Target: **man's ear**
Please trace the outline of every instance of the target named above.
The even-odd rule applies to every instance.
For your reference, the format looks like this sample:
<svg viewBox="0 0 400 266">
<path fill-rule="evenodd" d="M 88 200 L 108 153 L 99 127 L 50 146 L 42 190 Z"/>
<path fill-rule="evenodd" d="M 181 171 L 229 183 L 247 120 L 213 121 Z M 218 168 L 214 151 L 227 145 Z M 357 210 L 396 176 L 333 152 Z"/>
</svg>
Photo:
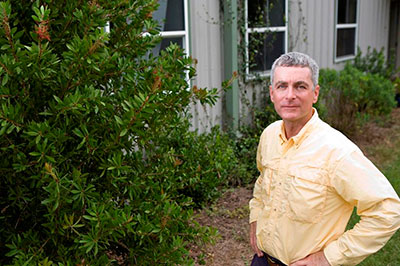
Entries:
<svg viewBox="0 0 400 266">
<path fill-rule="evenodd" d="M 313 98 L 313 103 L 315 104 L 318 100 L 319 93 L 320 87 L 321 86 L 317 85 L 314 90 L 313 93 L 314 93 Z"/>
</svg>

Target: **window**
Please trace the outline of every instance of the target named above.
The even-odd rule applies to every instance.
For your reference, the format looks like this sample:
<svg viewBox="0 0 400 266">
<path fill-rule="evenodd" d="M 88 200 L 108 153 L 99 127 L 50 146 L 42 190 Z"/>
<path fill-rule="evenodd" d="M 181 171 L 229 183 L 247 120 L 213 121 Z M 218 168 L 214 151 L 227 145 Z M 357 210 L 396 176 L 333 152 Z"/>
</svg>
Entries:
<svg viewBox="0 0 400 266">
<path fill-rule="evenodd" d="M 246 55 L 248 64 L 246 70 L 247 75 L 251 77 L 255 74 L 267 75 L 272 66 L 274 60 L 287 51 L 287 0 L 246 0 L 246 34 L 245 38 L 246 44 Z"/>
<path fill-rule="evenodd" d="M 189 47 L 188 30 L 188 6 L 187 0 L 158 0 L 159 5 L 158 10 L 153 13 L 153 18 L 158 21 L 161 26 L 161 31 L 160 33 L 163 38 L 161 42 L 154 48 L 153 53 L 154 55 L 158 55 L 161 51 L 168 47 L 171 43 L 175 43 L 188 52 Z"/>
<path fill-rule="evenodd" d="M 336 21 L 335 48 L 335 61 L 337 62 L 353 58 L 356 56 L 358 24 L 357 25 L 358 17 L 358 0 L 336 0 Z"/>
<path fill-rule="evenodd" d="M 175 43 L 186 51 L 188 55 L 189 44 L 188 33 L 188 0 L 158 0 L 159 7 L 153 14 L 153 18 L 158 22 L 161 27 L 160 35 L 162 36 L 162 40 L 153 50 L 153 55 L 158 56 L 161 50 L 163 50 L 168 47 L 171 43 Z M 111 25 L 108 23 L 104 28 L 105 32 L 110 32 Z M 129 24 L 130 22 L 128 19 L 127 21 Z"/>
</svg>

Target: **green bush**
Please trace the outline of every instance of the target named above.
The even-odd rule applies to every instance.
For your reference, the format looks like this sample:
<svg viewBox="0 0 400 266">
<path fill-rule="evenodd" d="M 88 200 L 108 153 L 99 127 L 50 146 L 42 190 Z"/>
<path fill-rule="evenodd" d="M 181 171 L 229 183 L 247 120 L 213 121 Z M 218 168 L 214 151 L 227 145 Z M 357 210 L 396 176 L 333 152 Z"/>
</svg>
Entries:
<svg viewBox="0 0 400 266">
<path fill-rule="evenodd" d="M 188 259 L 186 247 L 188 241 L 206 241 L 210 235 L 209 229 L 200 227 L 192 220 L 192 207 L 214 198 L 231 161 L 232 152 L 226 145 L 224 137 L 216 129 L 211 136 L 188 133 L 186 109 L 195 96 L 203 102 L 215 102 L 215 95 L 204 89 L 189 90 L 186 76 L 193 77 L 192 61 L 175 44 L 155 58 L 150 52 L 159 41 L 157 24 L 150 16 L 157 7 L 157 1 L 147 0 L 125 1 L 46 1 L 16 1 L 0 2 L 0 107 L 0 175 L 0 239 L 0 264 L 21 264 L 105 265 L 114 260 L 132 265 L 175 264 L 183 263 Z M 102 30 L 109 21 L 111 28 L 110 34 Z"/>
<path fill-rule="evenodd" d="M 280 119 L 279 115 L 277 114 L 271 101 L 267 98 L 267 104 L 262 110 L 254 110 L 254 119 L 252 125 L 244 125 L 240 127 L 239 133 L 239 137 L 235 138 L 235 153 L 238 160 L 237 166 L 234 170 L 234 175 L 236 178 L 231 180 L 231 183 L 235 185 L 245 185 L 255 181 L 259 174 L 256 164 L 256 154 L 260 136 L 264 129 L 273 122 Z"/>
<path fill-rule="evenodd" d="M 353 66 L 364 73 L 368 73 L 377 74 L 390 80 L 396 72 L 394 59 L 396 58 L 393 56 L 389 57 L 389 60 L 386 60 L 386 56 L 384 54 L 384 49 L 382 48 L 379 52 L 374 48 L 371 53 L 371 49 L 369 46 L 365 55 L 362 54 L 360 48 L 358 48 L 357 54 L 354 59 Z"/>
<path fill-rule="evenodd" d="M 168 177 L 163 182 L 174 194 L 178 195 L 184 199 L 191 199 L 196 207 L 201 207 L 214 200 L 220 195 L 221 189 L 227 186 L 233 171 L 237 164 L 237 158 L 235 157 L 233 140 L 217 126 L 211 129 L 211 132 L 207 133 L 189 132 L 189 124 L 187 121 L 182 121 L 182 126 L 172 129 L 168 137 L 160 146 L 159 154 L 170 154 L 169 158 L 170 164 L 174 166 Z"/>
<path fill-rule="evenodd" d="M 319 83 L 321 87 L 320 94 L 320 104 L 325 110 L 324 118 L 334 127 L 348 134 L 354 134 L 360 122 L 367 121 L 370 117 L 374 117 L 389 114 L 395 106 L 395 92 L 394 87 L 390 80 L 378 74 L 373 74 L 369 72 L 362 72 L 351 64 L 347 64 L 343 70 L 339 71 L 331 69 L 321 69 Z"/>
</svg>

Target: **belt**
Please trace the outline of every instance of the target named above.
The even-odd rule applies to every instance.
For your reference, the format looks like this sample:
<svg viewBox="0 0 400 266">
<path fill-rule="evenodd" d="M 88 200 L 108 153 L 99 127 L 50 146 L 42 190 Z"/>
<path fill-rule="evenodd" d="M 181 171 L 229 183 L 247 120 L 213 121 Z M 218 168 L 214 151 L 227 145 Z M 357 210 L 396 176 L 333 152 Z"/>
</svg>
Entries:
<svg viewBox="0 0 400 266">
<path fill-rule="evenodd" d="M 265 258 L 266 256 L 269 266 L 285 266 L 287 265 L 283 263 L 279 260 L 271 256 L 264 252 L 263 251 Z"/>
</svg>

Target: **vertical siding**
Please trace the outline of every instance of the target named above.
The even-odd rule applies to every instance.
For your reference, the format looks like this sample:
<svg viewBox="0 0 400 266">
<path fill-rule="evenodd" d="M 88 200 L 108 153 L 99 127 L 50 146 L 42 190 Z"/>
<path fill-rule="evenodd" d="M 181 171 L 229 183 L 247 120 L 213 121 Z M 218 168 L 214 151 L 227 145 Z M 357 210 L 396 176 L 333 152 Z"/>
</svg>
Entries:
<svg viewBox="0 0 400 266">
<path fill-rule="evenodd" d="M 338 69 L 342 68 L 344 63 L 334 63 L 335 49 L 335 1 L 331 0 L 290 0 L 290 10 L 289 22 L 291 35 L 295 36 L 299 31 L 303 31 L 299 35 L 304 35 L 304 29 L 296 23 L 290 23 L 290 19 L 298 20 L 298 16 L 304 16 L 306 23 L 306 29 L 307 43 L 297 43 L 293 50 L 307 53 L 315 59 L 319 64 L 322 69 L 327 67 Z M 389 32 L 389 22 L 390 0 L 359 0 L 358 45 L 365 54 L 368 47 L 379 49 L 384 48 L 387 52 Z M 299 1 L 303 8 L 301 14 L 298 6 Z"/>
<path fill-rule="evenodd" d="M 292 0 L 290 3 L 289 30 L 291 36 L 301 36 L 298 41 L 293 41 L 295 45 L 292 50 L 306 53 L 315 59 L 321 68 L 340 68 L 341 66 L 334 63 L 334 56 L 335 16 L 335 1 L 331 0 Z M 299 16 L 304 23 L 299 27 L 297 22 L 299 18 Z M 290 23 L 291 18 L 295 19 L 295 22 Z M 306 41 L 301 41 L 306 38 Z M 299 5 L 301 5 L 301 11 Z"/>
<path fill-rule="evenodd" d="M 360 0 L 359 25 L 359 45 L 364 54 L 367 50 L 368 46 L 379 50 L 384 47 L 386 53 L 388 48 L 389 30 L 390 8 L 390 0 Z"/>
<path fill-rule="evenodd" d="M 200 88 L 221 88 L 223 73 L 223 57 L 221 53 L 222 37 L 219 1 L 211 0 L 196 0 L 190 2 L 190 26 L 189 35 L 191 39 L 191 57 L 197 59 L 198 63 L 196 68 L 197 72 L 197 76 L 192 83 L 192 86 L 196 85 Z M 214 107 L 204 106 L 198 103 L 191 106 L 191 113 L 193 117 L 192 121 L 193 127 L 201 132 L 210 129 L 211 126 L 222 123 L 222 97 Z"/>
</svg>

